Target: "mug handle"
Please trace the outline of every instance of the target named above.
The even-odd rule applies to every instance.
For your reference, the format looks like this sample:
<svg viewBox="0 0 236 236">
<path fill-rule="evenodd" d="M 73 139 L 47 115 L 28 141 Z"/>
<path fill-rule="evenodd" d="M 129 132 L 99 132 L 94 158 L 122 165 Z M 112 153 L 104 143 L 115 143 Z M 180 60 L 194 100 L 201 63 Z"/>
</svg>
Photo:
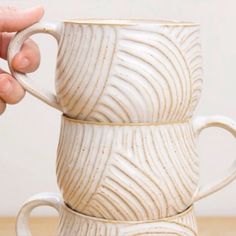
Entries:
<svg viewBox="0 0 236 236">
<path fill-rule="evenodd" d="M 203 130 L 209 127 L 219 127 L 224 129 L 228 131 L 235 137 L 236 137 L 236 122 L 229 118 L 222 116 L 210 116 L 208 117 L 196 117 L 193 121 L 193 127 L 196 135 L 198 136 L 201 132 Z M 226 186 L 232 182 L 236 177 L 236 161 L 234 161 L 230 168 L 215 182 L 208 185 L 209 186 L 204 186 L 199 188 L 194 196 L 193 201 L 195 202 L 208 196 L 218 191 Z"/>
<path fill-rule="evenodd" d="M 31 231 L 30 233 L 29 220 L 30 214 L 34 208 L 41 206 L 49 206 L 55 208 L 59 214 L 60 214 L 63 204 L 63 202 L 59 194 L 53 193 L 42 193 L 34 196 L 24 203 L 19 213 L 18 214 L 16 222 L 16 235 L 19 236 L 32 236 Z"/>
<path fill-rule="evenodd" d="M 12 68 L 12 63 L 13 59 L 18 52 L 19 52 L 25 40 L 27 39 L 34 34 L 40 33 L 44 33 L 52 35 L 57 41 L 58 45 L 59 43 L 61 31 L 61 24 L 49 23 L 39 22 L 17 33 L 11 41 L 9 45 L 8 52 L 8 63 L 10 70 L 12 74 L 19 82 L 23 87 L 24 89 L 33 95 L 46 103 L 51 106 L 61 111 L 61 109 L 59 103 L 58 103 L 56 95 L 49 91 L 36 85 L 34 80 L 23 73 L 17 72 Z"/>
</svg>

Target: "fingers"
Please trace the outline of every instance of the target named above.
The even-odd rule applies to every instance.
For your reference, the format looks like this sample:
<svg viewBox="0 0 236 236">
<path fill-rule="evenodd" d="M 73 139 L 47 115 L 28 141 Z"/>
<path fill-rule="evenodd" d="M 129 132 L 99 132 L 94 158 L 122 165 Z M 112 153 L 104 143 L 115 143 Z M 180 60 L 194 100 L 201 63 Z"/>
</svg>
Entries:
<svg viewBox="0 0 236 236">
<path fill-rule="evenodd" d="M 15 70 L 23 73 L 27 73 L 35 71 L 38 67 L 40 63 L 40 52 L 38 47 L 33 41 L 29 39 L 30 40 L 26 40 L 22 47 L 20 52 L 16 55 L 12 62 L 12 65 Z M 11 38 L 15 35 L 12 33 L 1 33 L 0 36 L 0 57 L 6 60 L 7 58 L 7 54 L 8 46 L 11 40 Z"/>
<path fill-rule="evenodd" d="M 16 80 L 8 74 L 0 69 L 0 111 L 0 115 L 4 112 L 6 108 L 6 104 L 15 104 L 19 102 L 24 96 L 25 95 L 25 91 L 24 90 Z"/>
<path fill-rule="evenodd" d="M 16 8 L 10 7 L 0 7 L 0 32 L 12 32 L 19 31 L 37 22 L 41 19 L 44 14 L 44 10 L 42 6 L 39 6 L 24 10 L 17 10 Z"/>
<path fill-rule="evenodd" d="M 24 89 L 21 86 L 12 76 L 4 72 L 1 74 L 0 75 L 0 102 L 1 100 L 4 102 L 10 104 L 15 104 L 17 103 L 24 97 L 25 93 Z"/>
<path fill-rule="evenodd" d="M 9 44 L 11 40 L 14 35 L 14 33 L 0 33 L 0 56 L 1 58 L 6 60 L 7 58 L 7 53 Z"/>
<path fill-rule="evenodd" d="M 23 45 L 21 50 L 14 58 L 12 62 L 12 65 L 15 70 L 24 73 L 29 73 L 34 71 L 39 67 L 40 61 L 40 52 L 38 46 L 31 40 L 27 40 Z"/>
<path fill-rule="evenodd" d="M 4 32 L 14 32 L 19 31 L 39 21 L 44 15 L 44 11 L 42 7 L 38 6 L 30 9 L 22 10 L 18 10 L 12 7 L 0 7 L 0 57 L 6 60 L 7 56 L 7 52 L 9 43 L 13 35 Z M 0 70 L 0 114 L 2 114 L 6 108 L 6 104 L 14 104 L 20 101 L 24 97 L 25 93 L 24 89 L 20 85 L 13 77 L 4 71 Z M 12 63 L 14 69 L 23 73 L 30 72 L 34 71 L 39 65 L 40 59 L 40 55 L 39 50 L 36 44 L 31 40 L 27 40 L 22 47 L 21 51 L 16 55 Z"/>
<path fill-rule="evenodd" d="M 30 9 L 24 10 L 17 10 L 13 8 L 7 7 L 0 7 L 0 32 L 3 31 L 0 34 L 0 57 L 7 60 L 7 54 L 8 46 L 14 34 L 4 33 L 7 32 L 18 31 L 40 20 L 44 13 L 43 7 L 35 7 Z M 18 71 L 23 73 L 32 72 L 38 68 L 40 61 L 40 53 L 38 48 L 36 44 L 31 40 L 27 40 L 24 44 L 20 53 L 17 54 L 13 61 L 12 65 L 14 69 Z"/>
</svg>

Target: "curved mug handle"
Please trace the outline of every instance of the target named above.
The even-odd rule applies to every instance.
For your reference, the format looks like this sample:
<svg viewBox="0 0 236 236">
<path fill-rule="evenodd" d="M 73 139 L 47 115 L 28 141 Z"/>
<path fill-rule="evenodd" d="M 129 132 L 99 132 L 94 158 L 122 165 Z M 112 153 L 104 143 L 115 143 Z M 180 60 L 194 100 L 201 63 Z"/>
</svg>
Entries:
<svg viewBox="0 0 236 236">
<path fill-rule="evenodd" d="M 63 202 L 59 194 L 51 193 L 42 193 L 34 196 L 24 203 L 17 217 L 16 224 L 16 235 L 19 236 L 32 236 L 31 231 L 30 233 L 29 220 L 30 214 L 34 208 L 41 206 L 49 206 L 55 208 L 58 212 L 60 214 L 63 204 Z"/>
<path fill-rule="evenodd" d="M 193 127 L 197 136 L 201 133 L 201 131 L 209 127 L 219 127 L 224 129 L 228 131 L 235 137 L 236 137 L 236 124 L 233 120 L 223 116 L 211 116 L 207 117 L 196 117 L 193 121 Z M 220 190 L 232 182 L 236 177 L 236 161 L 234 161 L 230 168 L 221 177 L 215 182 L 203 187 L 201 186 L 196 193 L 193 198 L 194 202 L 206 197 Z"/>
<path fill-rule="evenodd" d="M 25 74 L 18 72 L 15 71 L 12 67 L 12 61 L 15 56 L 20 50 L 25 40 L 27 39 L 34 34 L 39 33 L 44 33 L 52 35 L 57 41 L 59 43 L 60 38 L 61 26 L 60 24 L 49 23 L 45 23 L 41 22 L 33 25 L 17 33 L 14 37 L 10 43 L 8 50 L 8 62 L 10 70 L 12 74 L 19 82 L 23 87 L 24 89 L 33 95 L 46 103 L 51 106 L 61 111 L 61 109 L 59 103 L 58 103 L 56 95 L 55 95 L 47 90 L 36 85 L 33 79 L 29 77 Z"/>
</svg>

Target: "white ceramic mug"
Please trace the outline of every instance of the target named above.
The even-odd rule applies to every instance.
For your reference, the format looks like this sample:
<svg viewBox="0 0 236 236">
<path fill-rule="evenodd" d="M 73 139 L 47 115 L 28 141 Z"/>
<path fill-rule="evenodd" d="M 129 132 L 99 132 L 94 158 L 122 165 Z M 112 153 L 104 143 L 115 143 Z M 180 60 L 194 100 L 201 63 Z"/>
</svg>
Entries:
<svg viewBox="0 0 236 236">
<path fill-rule="evenodd" d="M 30 93 L 69 116 L 76 119 L 103 122 L 158 122 L 183 121 L 191 118 L 194 110 L 199 100 L 202 87 L 202 64 L 199 25 L 195 23 L 167 21 L 129 20 L 75 20 L 58 23 L 38 23 L 17 34 L 9 46 L 8 59 L 12 74 L 22 85 Z M 59 45 L 56 72 L 56 94 L 39 87 L 35 84 L 35 80 L 13 70 L 11 64 L 13 59 L 25 40 L 35 33 L 47 33 L 55 37 Z"/>
<path fill-rule="evenodd" d="M 71 210 L 71 209 L 66 206 L 60 196 L 56 194 L 44 193 L 33 197 L 26 202 L 21 209 L 18 215 L 16 228 L 17 236 L 32 236 L 28 223 L 30 214 L 33 209 L 40 206 L 49 206 L 54 208 L 58 211 L 60 219 L 56 236 L 123 236 L 150 235 L 169 236 L 173 235 L 184 236 L 198 236 L 195 216 L 192 206 L 183 212 L 173 217 L 160 220 L 150 221 L 114 221 L 96 218 L 87 216 Z"/>
<path fill-rule="evenodd" d="M 57 176 L 58 184 L 65 202 L 73 209 L 83 214 L 113 220 L 151 220 L 160 219 L 178 214 L 196 201 L 209 195 L 221 189 L 236 178 L 236 164 L 213 184 L 209 184 L 205 187 L 199 187 L 199 174 L 198 137 L 200 132 L 207 127 L 221 127 L 236 135 L 236 123 L 230 119 L 221 116 L 203 117 L 197 117 L 186 122 L 154 124 L 150 123 L 142 124 L 106 123 L 86 122 L 73 120 L 63 116 L 62 121 L 61 134 L 58 146 L 57 169 Z"/>
</svg>

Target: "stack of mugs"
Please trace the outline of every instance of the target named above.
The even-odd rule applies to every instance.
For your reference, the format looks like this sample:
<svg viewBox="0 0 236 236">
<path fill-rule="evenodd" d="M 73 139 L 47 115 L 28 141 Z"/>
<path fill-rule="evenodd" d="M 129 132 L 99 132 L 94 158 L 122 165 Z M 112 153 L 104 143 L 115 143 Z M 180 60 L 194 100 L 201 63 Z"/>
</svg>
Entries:
<svg viewBox="0 0 236 236">
<path fill-rule="evenodd" d="M 236 135 L 236 123 L 227 118 L 218 116 L 192 118 L 200 97 L 202 86 L 202 67 L 201 46 L 199 36 L 199 24 L 183 22 L 133 20 L 129 21 L 121 20 L 76 20 L 63 22 L 58 24 L 38 23 L 17 34 L 11 43 L 9 50 L 9 66 L 25 40 L 35 33 L 49 33 L 57 39 L 59 46 L 56 75 L 56 95 L 35 85 L 30 78 L 11 69 L 13 74 L 30 93 L 52 106 L 62 111 L 61 131 L 57 155 L 57 178 L 62 197 L 56 194 L 43 193 L 33 197 L 25 203 L 19 213 L 17 223 L 17 236 L 29 236 L 28 217 L 33 208 L 43 205 L 48 205 L 57 209 L 60 216 L 57 236 L 123 236 L 146 235 L 172 235 L 191 236 L 198 235 L 193 206 L 194 202 L 219 190 L 234 180 L 236 176 L 235 166 L 215 183 L 206 187 L 199 187 L 199 159 L 197 147 L 199 133 L 204 129 L 211 126 L 221 127 Z"/>
</svg>

